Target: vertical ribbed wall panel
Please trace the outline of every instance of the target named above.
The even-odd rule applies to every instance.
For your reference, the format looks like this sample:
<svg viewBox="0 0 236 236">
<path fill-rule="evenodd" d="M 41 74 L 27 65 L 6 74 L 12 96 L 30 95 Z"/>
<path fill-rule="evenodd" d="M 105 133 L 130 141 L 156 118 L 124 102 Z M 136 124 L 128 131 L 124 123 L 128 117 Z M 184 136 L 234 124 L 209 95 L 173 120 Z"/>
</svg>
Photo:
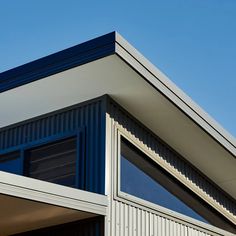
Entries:
<svg viewBox="0 0 236 236">
<path fill-rule="evenodd" d="M 105 121 L 104 102 L 103 97 L 96 99 L 70 107 L 34 118 L 5 128 L 0 129 L 0 151 L 9 150 L 16 148 L 21 145 L 29 145 L 33 142 L 52 137 L 56 135 L 62 135 L 70 132 L 74 132 L 81 128 L 84 130 L 85 144 L 86 147 L 84 151 L 86 156 L 85 174 L 86 174 L 84 183 L 82 189 L 98 193 L 104 193 L 105 171 L 104 172 L 105 165 L 104 150 L 105 148 L 104 143 Z"/>
<path fill-rule="evenodd" d="M 214 233 L 211 234 L 204 232 L 204 230 L 197 229 L 183 223 L 178 222 L 173 220 L 146 210 L 118 201 L 113 201 L 112 206 L 113 204 L 113 209 L 115 217 L 115 220 L 111 221 L 113 222 L 112 228 L 115 236 L 203 236 L 218 235 Z"/>
<path fill-rule="evenodd" d="M 188 186 L 192 186 L 206 196 L 218 204 L 222 210 L 226 210 L 232 214 L 235 214 L 236 207 L 234 201 L 220 190 L 181 156 L 154 134 L 111 99 L 109 99 L 108 106 L 108 112 L 107 121 L 110 133 L 107 134 L 107 145 L 111 146 L 111 167 L 110 177 L 111 181 L 109 202 L 110 206 L 108 226 L 107 231 L 110 232 L 106 235 L 125 236 L 194 236 L 227 235 L 231 235 L 226 232 L 212 226 L 199 223 L 180 217 L 174 214 L 170 215 L 155 207 L 147 206 L 143 203 L 136 201 L 130 201 L 130 199 L 125 199 L 124 195 L 120 196 L 117 192 L 117 185 L 114 169 L 116 168 L 117 158 L 117 127 L 126 135 L 131 137 L 147 150 L 152 153 L 152 157 L 158 158 L 158 162 L 167 165 L 172 171 L 172 173 L 179 173 L 175 176 L 180 176 L 188 182 Z"/>
<path fill-rule="evenodd" d="M 156 154 L 155 157 L 162 161 L 164 161 L 173 172 L 177 172 L 182 177 L 191 185 L 198 189 L 198 190 L 208 198 L 211 198 L 218 206 L 227 211 L 234 216 L 236 216 L 236 204 L 234 200 L 226 195 L 221 191 L 217 187 L 201 174 L 190 164 L 186 160 L 167 145 L 158 137 L 152 133 L 139 122 L 130 115 L 116 103 L 110 99 L 109 104 L 109 114 L 114 122 L 116 122 L 124 128 L 138 140 L 142 142 L 149 149 Z"/>
</svg>

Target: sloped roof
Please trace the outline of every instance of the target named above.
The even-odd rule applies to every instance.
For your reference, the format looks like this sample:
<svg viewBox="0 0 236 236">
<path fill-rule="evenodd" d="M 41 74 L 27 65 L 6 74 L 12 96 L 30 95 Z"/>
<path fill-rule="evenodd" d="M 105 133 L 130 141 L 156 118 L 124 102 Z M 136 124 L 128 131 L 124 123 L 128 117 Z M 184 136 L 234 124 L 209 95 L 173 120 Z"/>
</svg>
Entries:
<svg viewBox="0 0 236 236">
<path fill-rule="evenodd" d="M 33 116 L 59 108 L 58 98 L 63 95 L 66 99 L 59 104 L 65 106 L 104 94 L 108 94 L 182 155 L 231 196 L 236 199 L 236 140 L 183 92 L 162 73 L 116 32 L 113 32 L 62 51 L 7 71 L 0 74 L 0 128 Z M 46 88 L 54 85 L 53 93 Z M 20 109 L 16 104 L 20 101 Z M 41 85 L 41 79 L 46 82 Z M 62 76 L 67 79 L 61 80 Z"/>
</svg>

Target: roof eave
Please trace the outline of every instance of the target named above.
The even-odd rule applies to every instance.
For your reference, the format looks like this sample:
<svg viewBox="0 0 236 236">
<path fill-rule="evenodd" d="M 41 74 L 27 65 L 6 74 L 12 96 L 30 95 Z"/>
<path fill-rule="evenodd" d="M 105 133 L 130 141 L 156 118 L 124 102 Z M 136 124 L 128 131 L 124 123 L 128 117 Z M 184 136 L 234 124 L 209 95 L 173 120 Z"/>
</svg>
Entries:
<svg viewBox="0 0 236 236">
<path fill-rule="evenodd" d="M 236 158 L 236 139 L 220 125 L 208 114 L 200 107 L 188 96 L 172 82 L 159 70 L 131 45 L 120 35 L 116 32 L 116 45 L 115 52 L 127 63 L 140 74 L 144 77 L 143 78 L 166 97 L 199 126 L 207 133 L 212 137 L 222 146 Z"/>
<path fill-rule="evenodd" d="M 235 157 L 236 157 L 236 139 L 224 129 L 212 118 L 175 85 L 160 71 L 144 57 L 120 35 L 116 32 L 112 32 L 110 33 L 75 46 L 26 64 L 7 71 L 0 73 L 0 92 L 2 92 L 37 80 L 87 63 L 113 54 L 117 54 L 121 58 L 141 75 L 145 80 L 166 97 L 177 107 L 189 117 L 216 141 Z"/>
<path fill-rule="evenodd" d="M 107 34 L 91 40 L 85 42 L 53 54 L 44 57 L 39 59 L 9 70 L 4 72 L 0 73 L 0 93 L 19 86 L 41 79 L 46 77 L 90 62 L 111 55 L 115 53 L 115 42 L 116 32 L 112 32 Z"/>
</svg>

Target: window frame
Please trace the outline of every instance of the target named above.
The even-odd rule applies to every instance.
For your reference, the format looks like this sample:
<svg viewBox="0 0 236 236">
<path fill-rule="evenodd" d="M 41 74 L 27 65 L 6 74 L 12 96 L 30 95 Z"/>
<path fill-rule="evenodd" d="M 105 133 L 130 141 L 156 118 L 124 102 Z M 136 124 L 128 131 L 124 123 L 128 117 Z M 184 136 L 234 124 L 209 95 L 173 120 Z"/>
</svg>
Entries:
<svg viewBox="0 0 236 236">
<path fill-rule="evenodd" d="M 193 186 L 189 187 L 189 185 L 185 183 L 184 179 L 179 174 L 169 167 L 165 161 L 155 157 L 157 155 L 159 155 L 146 146 L 145 144 L 128 131 L 116 123 L 115 133 L 116 131 L 115 153 L 115 157 L 114 168 L 115 172 L 114 185 L 114 199 L 128 204 L 132 204 L 139 207 L 149 210 L 154 211 L 163 216 L 167 216 L 172 219 L 179 222 L 184 222 L 188 224 L 192 224 L 198 227 L 207 229 L 212 230 L 216 227 L 223 230 L 221 227 L 212 225 L 212 224 L 204 222 L 183 214 L 151 202 L 135 196 L 125 192 L 121 191 L 121 164 L 120 166 L 121 160 L 121 136 L 133 145 L 138 149 L 145 155 L 160 166 L 165 171 L 176 179 L 190 190 L 199 197 L 197 190 Z M 203 199 L 204 202 L 211 207 L 207 200 Z"/>
<path fill-rule="evenodd" d="M 204 223 L 186 215 L 180 213 L 172 210 L 151 202 L 130 194 L 125 192 L 121 191 L 121 143 L 121 137 L 125 138 L 126 139 L 137 148 L 150 158 L 160 165 L 158 161 L 154 159 L 153 155 L 148 151 L 144 144 L 139 143 L 132 137 L 126 131 L 122 130 L 122 132 L 120 128 L 117 128 L 117 146 L 116 161 L 115 166 L 116 172 L 115 189 L 114 187 L 115 193 L 115 199 L 124 201 L 128 203 L 133 202 L 131 203 L 137 204 L 146 208 L 151 209 L 157 211 L 162 215 L 165 214 L 172 218 L 175 218 L 189 222 L 196 223 L 196 222 L 202 224 L 210 226 L 209 225 L 209 224 Z M 162 168 L 166 169 L 165 167 Z"/>
<path fill-rule="evenodd" d="M 15 175 L 20 175 L 26 177 L 31 178 L 33 178 L 26 175 L 27 171 L 27 155 L 26 155 L 29 150 L 52 143 L 57 142 L 59 142 L 65 139 L 69 139 L 75 137 L 76 139 L 76 165 L 75 188 L 79 188 L 80 178 L 84 183 L 84 178 L 86 177 L 80 174 L 82 173 L 79 173 L 79 164 L 80 158 L 84 158 L 82 159 L 85 160 L 84 156 L 85 154 L 85 128 L 76 129 L 78 130 L 62 133 L 61 133 L 43 138 L 27 143 L 19 145 L 15 147 L 6 149 L 2 151 L 0 151 L 0 155 L 4 155 L 13 152 L 19 152 L 19 157 L 21 164 L 20 169 L 20 173 Z M 10 173 L 13 174 L 15 173 Z"/>
</svg>

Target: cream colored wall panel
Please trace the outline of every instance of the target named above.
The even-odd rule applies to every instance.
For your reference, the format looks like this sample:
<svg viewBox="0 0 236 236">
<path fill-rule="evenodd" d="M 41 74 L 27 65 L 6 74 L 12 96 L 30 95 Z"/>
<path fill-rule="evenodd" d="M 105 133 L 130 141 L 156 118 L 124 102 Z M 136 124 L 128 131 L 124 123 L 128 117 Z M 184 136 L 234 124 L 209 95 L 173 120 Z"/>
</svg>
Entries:
<svg viewBox="0 0 236 236">
<path fill-rule="evenodd" d="M 109 179 L 106 191 L 108 195 L 109 203 L 107 221 L 107 229 L 106 236 L 177 236 L 228 236 L 232 234 L 213 226 L 190 218 L 177 213 L 168 213 L 154 204 L 148 204 L 140 203 L 119 197 L 117 190 L 117 181 L 116 176 L 118 149 L 118 127 L 121 127 L 126 134 L 128 134 L 138 142 L 139 142 L 142 147 L 146 148 L 150 151 L 159 154 L 156 156 L 176 172 L 178 176 L 183 175 L 192 185 L 207 192 L 208 198 L 214 195 L 216 190 L 212 188 L 207 189 L 205 179 L 200 179 L 196 176 L 197 172 L 190 168 L 179 159 L 176 155 L 176 153 L 171 153 L 170 149 L 164 147 L 160 140 L 156 139 L 154 135 L 148 132 L 141 124 L 134 120 L 123 110 L 119 109 L 117 105 L 112 106 L 110 112 L 106 117 L 107 121 L 106 140 L 106 144 L 107 148 L 106 153 L 107 163 L 110 163 L 107 167 L 107 178 Z M 227 201 L 221 202 L 223 206 L 230 208 L 230 206 Z M 223 197 L 219 192 L 219 197 Z"/>
<path fill-rule="evenodd" d="M 115 229 L 115 233 L 114 236 L 206 236 L 227 235 L 231 234 L 225 234 L 214 232 L 208 234 L 207 229 L 200 229 L 185 223 L 172 220 L 153 212 L 118 201 L 114 200 L 112 203 L 112 208 L 115 212 L 115 218 L 112 219 L 111 222 L 113 225 L 111 228 Z"/>
<path fill-rule="evenodd" d="M 110 113 L 111 119 L 113 123 L 113 128 L 114 136 L 119 128 L 121 135 L 122 133 L 127 136 L 138 145 L 143 150 L 155 161 L 179 180 L 185 185 L 200 196 L 203 200 L 208 202 L 212 206 L 231 220 L 231 221 L 236 223 L 236 204 L 234 200 L 227 195 L 226 195 L 213 183 L 205 176 L 199 173 L 199 172 L 195 167 L 184 160 L 185 156 L 182 156 L 176 152 L 170 147 L 164 143 L 156 136 L 138 122 L 125 111 L 112 101 L 110 101 Z M 115 135 L 113 138 L 116 139 Z"/>
</svg>

